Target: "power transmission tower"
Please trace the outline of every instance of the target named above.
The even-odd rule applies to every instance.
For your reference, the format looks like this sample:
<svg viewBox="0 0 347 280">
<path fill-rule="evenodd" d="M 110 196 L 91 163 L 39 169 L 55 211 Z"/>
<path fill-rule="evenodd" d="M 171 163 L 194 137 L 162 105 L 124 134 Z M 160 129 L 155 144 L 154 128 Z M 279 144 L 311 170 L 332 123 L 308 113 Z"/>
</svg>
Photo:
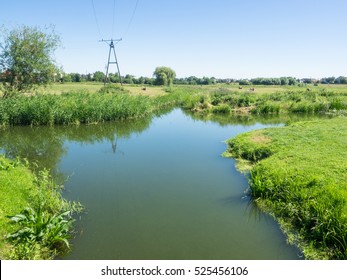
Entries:
<svg viewBox="0 0 347 280">
<path fill-rule="evenodd" d="M 101 42 L 104 42 L 108 44 L 110 48 L 109 49 L 108 61 L 107 66 L 104 83 L 105 86 L 107 81 L 109 69 L 110 64 L 116 64 L 117 66 L 118 74 L 120 81 L 120 82 L 122 86 L 122 81 L 120 72 L 118 63 L 116 54 L 114 41 L 117 43 L 123 39 L 117 39 L 115 40 L 112 39 L 108 40 L 101 40 Z M 113 49 L 114 59 L 116 60 L 112 61 L 110 60 L 111 58 L 111 53 Z"/>
</svg>

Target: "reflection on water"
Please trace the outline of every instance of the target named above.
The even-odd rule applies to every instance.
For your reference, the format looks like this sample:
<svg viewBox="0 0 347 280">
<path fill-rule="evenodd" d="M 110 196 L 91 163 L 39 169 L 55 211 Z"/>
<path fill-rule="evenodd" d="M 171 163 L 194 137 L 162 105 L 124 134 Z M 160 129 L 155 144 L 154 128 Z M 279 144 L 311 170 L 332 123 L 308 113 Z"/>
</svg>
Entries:
<svg viewBox="0 0 347 280">
<path fill-rule="evenodd" d="M 148 128 L 151 121 L 150 117 L 139 120 L 125 121 L 121 121 L 114 123 L 103 123 L 96 125 L 82 125 L 60 126 L 49 127 L 49 126 L 32 127 L 28 126 L 19 126 L 4 128 L 0 128 L 0 148 L 3 154 L 10 158 L 20 157 L 21 158 L 26 158 L 33 162 L 37 163 L 37 166 L 47 168 L 57 175 L 61 158 L 65 156 L 67 152 L 67 147 L 63 144 L 68 141 L 74 141 L 86 145 L 91 144 L 95 144 L 99 142 L 109 142 L 109 146 L 114 154 L 117 150 L 117 140 L 121 138 L 127 139 L 132 133 L 140 133 Z"/>
<path fill-rule="evenodd" d="M 73 251 L 63 258 L 72 259 L 298 259 L 297 249 L 287 245 L 285 239 L 278 226 L 271 217 L 260 212 L 249 195 L 247 179 L 235 169 L 234 159 L 227 159 L 220 156 L 226 147 L 223 141 L 240 133 L 266 126 L 279 125 L 287 121 L 278 118 L 266 119 L 243 118 L 239 119 L 222 116 L 209 117 L 192 115 L 176 109 L 167 114 L 151 119 L 84 126 L 28 127 L 14 127 L 0 130 L 0 149 L 8 156 L 13 157 L 18 156 L 27 158 L 32 161 L 37 161 L 39 166 L 52 169 L 56 177 L 68 178 L 63 195 L 68 199 L 80 201 L 86 208 L 86 212 L 76 224 L 79 234 L 73 241 Z"/>
</svg>

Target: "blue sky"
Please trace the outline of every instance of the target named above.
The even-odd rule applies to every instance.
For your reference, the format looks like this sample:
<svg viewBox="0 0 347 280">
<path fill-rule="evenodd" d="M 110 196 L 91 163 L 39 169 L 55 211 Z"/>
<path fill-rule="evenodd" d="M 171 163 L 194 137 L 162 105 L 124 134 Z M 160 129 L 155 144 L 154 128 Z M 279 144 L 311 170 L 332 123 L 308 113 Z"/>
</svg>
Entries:
<svg viewBox="0 0 347 280">
<path fill-rule="evenodd" d="M 12 28 L 22 24 L 36 26 L 54 25 L 57 32 L 61 37 L 63 47 L 58 49 L 55 56 L 57 62 L 67 72 L 85 72 L 104 71 L 108 53 L 108 45 L 97 41 L 101 39 L 120 38 L 124 39 L 116 45 L 116 49 L 121 73 L 150 77 L 157 66 L 168 66 L 174 69 L 178 77 L 199 76 L 212 76 L 220 78 L 243 78 L 293 76 L 300 78 L 307 77 L 318 78 L 330 76 L 347 76 L 347 0 L 171 0 L 139 0 L 136 11 L 130 26 L 129 25 L 137 0 L 94 0 L 97 21 L 94 15 L 92 0 L 14 0 L 8 1 L 0 0 L 0 24 L 8 28 Z M 111 71 L 116 73 L 116 67 L 112 66 Z"/>
</svg>

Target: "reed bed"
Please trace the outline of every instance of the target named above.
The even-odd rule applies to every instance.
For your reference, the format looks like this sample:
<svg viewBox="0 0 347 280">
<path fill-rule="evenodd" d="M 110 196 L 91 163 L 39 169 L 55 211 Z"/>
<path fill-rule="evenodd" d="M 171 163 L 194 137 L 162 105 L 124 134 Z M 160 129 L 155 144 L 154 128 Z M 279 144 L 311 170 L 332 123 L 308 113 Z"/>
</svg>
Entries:
<svg viewBox="0 0 347 280">
<path fill-rule="evenodd" d="M 59 95 L 50 95 L 46 94 L 30 96 L 18 96 L 14 98 L 6 98 L 0 100 L 0 125 L 42 125 L 96 123 L 107 121 L 122 119 L 131 119 L 143 117 L 152 113 L 152 108 L 150 98 L 145 96 L 134 96 L 124 93 L 117 94 L 109 93 L 89 94 L 91 93 L 67 93 Z"/>
</svg>

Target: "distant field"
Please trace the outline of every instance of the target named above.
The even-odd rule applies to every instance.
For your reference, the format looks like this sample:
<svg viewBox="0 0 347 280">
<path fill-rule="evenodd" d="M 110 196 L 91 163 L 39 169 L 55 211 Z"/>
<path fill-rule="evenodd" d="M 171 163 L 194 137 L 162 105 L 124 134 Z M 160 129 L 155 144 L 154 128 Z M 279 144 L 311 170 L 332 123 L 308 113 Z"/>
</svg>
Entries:
<svg viewBox="0 0 347 280">
<path fill-rule="evenodd" d="M 103 83 L 55 83 L 45 88 L 41 88 L 37 91 L 40 93 L 45 93 L 60 94 L 70 92 L 79 92 L 83 91 L 91 93 L 95 93 L 103 87 Z"/>
<path fill-rule="evenodd" d="M 326 90 L 338 93 L 347 93 L 347 85 L 327 85 L 319 84 L 317 87 L 311 84 L 306 86 L 265 86 L 261 85 L 255 86 L 251 85 L 247 86 L 240 86 L 236 84 L 231 84 L 199 85 L 174 85 L 173 88 L 178 89 L 185 89 L 195 90 L 201 93 L 209 93 L 222 88 L 241 93 L 246 93 L 251 92 L 249 88 L 254 88 L 254 93 L 262 94 L 267 93 L 285 92 L 289 90 L 294 91 L 302 91 L 308 89 L 313 92 L 318 92 Z M 82 82 L 80 83 L 55 83 L 45 88 L 41 88 L 36 92 L 43 93 L 60 94 L 70 92 L 81 92 L 96 93 L 103 87 L 103 83 L 91 82 Z M 165 93 L 166 88 L 161 86 L 141 85 L 132 85 L 124 84 L 123 87 L 131 93 L 136 94 L 141 94 L 151 96 Z"/>
<path fill-rule="evenodd" d="M 74 92 L 78 93 L 82 92 L 91 93 L 95 93 L 105 86 L 101 83 L 86 82 L 84 83 L 56 83 L 46 88 L 41 88 L 37 91 L 40 93 L 45 93 L 58 94 Z M 141 94 L 150 96 L 155 95 L 161 94 L 165 92 L 164 88 L 159 86 L 137 85 L 123 85 L 124 89 L 128 90 L 131 94 Z"/>
</svg>

